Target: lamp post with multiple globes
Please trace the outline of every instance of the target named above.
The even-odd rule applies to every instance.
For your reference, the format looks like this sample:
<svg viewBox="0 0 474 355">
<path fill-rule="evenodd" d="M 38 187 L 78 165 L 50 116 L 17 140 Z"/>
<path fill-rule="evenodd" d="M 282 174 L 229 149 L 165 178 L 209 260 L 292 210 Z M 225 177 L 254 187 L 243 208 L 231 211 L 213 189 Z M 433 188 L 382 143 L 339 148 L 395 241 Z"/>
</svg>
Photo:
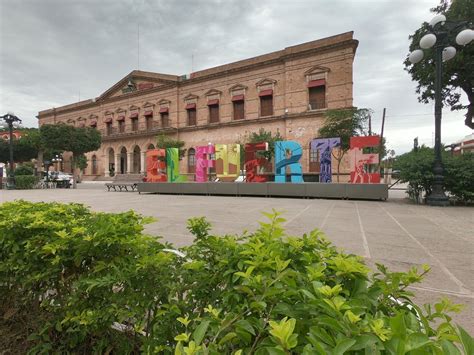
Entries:
<svg viewBox="0 0 474 355">
<path fill-rule="evenodd" d="M 16 116 L 12 113 L 8 113 L 0 117 L 3 121 L 2 126 L 9 129 L 9 172 L 7 180 L 7 189 L 15 189 L 14 163 L 13 152 L 13 128 L 18 128 L 22 121 Z"/>
<path fill-rule="evenodd" d="M 56 171 L 62 170 L 61 166 L 62 160 L 63 162 L 62 156 L 58 155 L 60 154 L 55 154 L 55 156 L 50 160 L 54 163 L 52 164 L 58 164 L 54 166 Z"/>
<path fill-rule="evenodd" d="M 424 54 L 423 49 L 431 49 L 434 45 L 435 79 L 435 144 L 434 148 L 435 154 L 435 160 L 433 169 L 434 177 L 431 194 L 427 197 L 427 204 L 434 206 L 446 206 L 450 203 L 443 189 L 443 183 L 444 179 L 441 152 L 441 128 L 442 108 L 443 104 L 441 95 L 442 89 L 443 61 L 447 61 L 453 58 L 456 54 L 456 48 L 449 43 L 450 38 L 459 31 L 456 36 L 456 43 L 460 46 L 465 46 L 474 40 L 474 30 L 468 28 L 471 24 L 467 21 L 448 21 L 444 15 L 441 14 L 434 17 L 430 22 L 428 26 L 429 32 L 422 37 L 419 43 L 421 49 L 417 49 L 410 53 L 408 59 L 413 64 L 420 62 L 423 58 Z"/>
</svg>

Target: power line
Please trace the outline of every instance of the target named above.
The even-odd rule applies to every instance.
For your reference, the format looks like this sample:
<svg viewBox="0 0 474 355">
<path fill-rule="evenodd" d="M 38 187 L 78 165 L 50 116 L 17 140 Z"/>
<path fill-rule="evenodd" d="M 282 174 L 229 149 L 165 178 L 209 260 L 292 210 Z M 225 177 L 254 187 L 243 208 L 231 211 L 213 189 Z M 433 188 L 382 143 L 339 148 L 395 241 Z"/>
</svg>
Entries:
<svg viewBox="0 0 474 355">
<path fill-rule="evenodd" d="M 433 116 L 433 113 L 428 113 L 424 114 L 414 114 L 398 115 L 391 115 L 385 117 L 403 117 L 420 116 Z"/>
</svg>

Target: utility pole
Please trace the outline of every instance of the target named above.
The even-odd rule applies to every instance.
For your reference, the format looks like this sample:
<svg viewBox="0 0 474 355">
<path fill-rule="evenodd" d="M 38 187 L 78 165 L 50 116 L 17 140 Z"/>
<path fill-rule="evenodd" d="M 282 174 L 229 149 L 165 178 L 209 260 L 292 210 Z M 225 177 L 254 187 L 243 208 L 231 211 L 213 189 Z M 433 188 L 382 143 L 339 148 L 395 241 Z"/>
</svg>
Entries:
<svg viewBox="0 0 474 355">
<path fill-rule="evenodd" d="M 369 123 L 369 136 L 373 135 L 372 134 L 372 127 L 371 116 L 369 113 L 369 119 L 368 117 Z"/>
<path fill-rule="evenodd" d="M 381 128 L 380 143 L 380 153 L 382 150 L 383 146 L 384 128 L 386 113 L 386 108 L 384 108 L 383 111 L 382 124 Z"/>
<path fill-rule="evenodd" d="M 140 70 L 140 26 L 141 25 L 137 24 L 137 70 Z"/>
<path fill-rule="evenodd" d="M 382 153 L 383 147 L 383 142 L 384 128 L 386 112 L 386 108 L 384 108 L 383 111 L 382 123 L 381 130 L 380 140 L 379 147 L 379 162 L 377 171 L 380 171 L 381 161 L 382 157 L 380 155 Z"/>
</svg>

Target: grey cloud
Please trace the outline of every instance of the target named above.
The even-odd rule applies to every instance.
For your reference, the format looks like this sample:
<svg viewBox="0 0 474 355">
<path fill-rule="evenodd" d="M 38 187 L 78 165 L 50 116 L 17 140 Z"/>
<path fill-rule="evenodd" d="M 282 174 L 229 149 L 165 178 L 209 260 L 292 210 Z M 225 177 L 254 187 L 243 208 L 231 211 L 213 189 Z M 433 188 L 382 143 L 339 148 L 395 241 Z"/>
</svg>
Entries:
<svg viewBox="0 0 474 355">
<path fill-rule="evenodd" d="M 140 24 L 140 69 L 178 75 L 210 67 L 262 54 L 300 43 L 352 30 L 360 42 L 354 65 L 354 102 L 356 106 L 374 108 L 374 127 L 379 127 L 383 106 L 388 108 L 386 131 L 390 145 L 400 152 L 410 148 L 402 138 L 405 129 L 413 136 L 431 127 L 430 107 L 418 103 L 410 77 L 403 69 L 402 63 L 408 51 L 408 36 L 425 20 L 430 20 L 429 8 L 437 5 L 438 0 L 412 1 L 408 0 L 380 1 L 248 0 L 153 1 L 139 0 L 72 1 L 52 0 L 0 0 L 0 111 L 14 110 L 30 126 L 36 125 L 35 115 L 40 110 L 77 101 L 80 93 L 81 100 L 99 95 L 132 70 L 137 68 L 137 25 Z M 461 113 L 447 115 L 450 136 L 465 134 Z M 426 112 L 428 116 L 416 116 L 417 120 L 404 120 L 405 115 Z"/>
</svg>

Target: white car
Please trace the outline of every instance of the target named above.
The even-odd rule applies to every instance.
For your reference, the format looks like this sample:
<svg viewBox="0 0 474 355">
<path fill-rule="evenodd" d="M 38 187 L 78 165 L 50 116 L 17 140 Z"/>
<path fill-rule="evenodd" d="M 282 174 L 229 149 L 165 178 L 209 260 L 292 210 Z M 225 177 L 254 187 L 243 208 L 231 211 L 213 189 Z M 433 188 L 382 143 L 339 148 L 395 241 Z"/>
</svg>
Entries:
<svg viewBox="0 0 474 355">
<path fill-rule="evenodd" d="M 73 176 L 70 174 L 59 171 L 51 171 L 47 173 L 49 178 L 50 179 L 58 183 L 58 187 L 64 187 L 69 188 L 73 183 Z"/>
</svg>

